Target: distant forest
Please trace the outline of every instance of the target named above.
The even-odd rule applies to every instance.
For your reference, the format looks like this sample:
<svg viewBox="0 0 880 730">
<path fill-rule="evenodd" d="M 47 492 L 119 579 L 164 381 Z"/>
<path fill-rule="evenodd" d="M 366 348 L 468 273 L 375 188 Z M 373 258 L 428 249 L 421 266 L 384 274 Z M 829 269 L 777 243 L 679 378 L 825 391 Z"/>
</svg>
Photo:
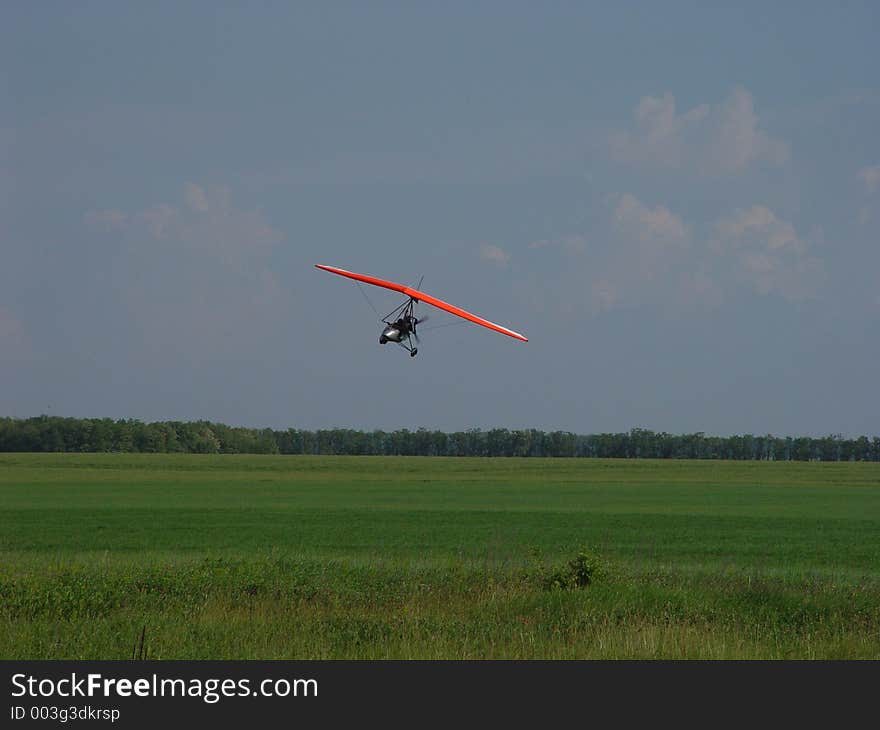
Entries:
<svg viewBox="0 0 880 730">
<path fill-rule="evenodd" d="M 290 428 L 282 430 L 235 427 L 204 421 L 185 422 L 171 421 L 146 423 L 136 420 L 86 419 L 43 416 L 24 419 L 0 417 L 0 452 L 103 452 L 148 453 L 375 455 L 394 456 L 504 456 L 527 457 L 717 459 L 750 460 L 839 461 L 880 461 L 880 437 L 847 439 L 835 434 L 819 438 L 740 435 L 721 437 L 698 433 L 678 435 L 635 428 L 628 432 L 582 435 L 561 431 L 478 429 L 448 433 L 428 430 L 362 431 L 338 428 L 313 431 Z"/>
</svg>

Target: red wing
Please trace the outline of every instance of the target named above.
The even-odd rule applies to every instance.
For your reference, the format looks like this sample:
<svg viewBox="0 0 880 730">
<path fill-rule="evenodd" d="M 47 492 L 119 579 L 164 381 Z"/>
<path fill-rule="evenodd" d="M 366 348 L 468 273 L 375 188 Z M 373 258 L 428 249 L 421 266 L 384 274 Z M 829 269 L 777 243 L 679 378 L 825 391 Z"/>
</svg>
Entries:
<svg viewBox="0 0 880 730">
<path fill-rule="evenodd" d="M 489 321 L 446 302 L 411 288 L 405 288 L 404 293 L 416 300 L 430 304 L 436 307 L 475 323 L 514 338 L 527 342 L 529 340 L 525 336 L 502 326 Z"/>
<path fill-rule="evenodd" d="M 316 268 L 374 285 L 390 289 L 402 293 L 406 293 L 407 287 L 396 283 L 370 276 L 347 271 L 340 268 L 329 266 L 315 264 Z"/>
<path fill-rule="evenodd" d="M 522 341 L 529 341 L 526 337 L 514 331 L 489 321 L 439 299 L 412 288 L 399 284 L 367 275 L 350 272 L 346 270 L 334 267 L 322 265 L 315 265 L 317 268 L 353 279 L 399 292 L 414 299 L 431 305 L 477 324 Z"/>
</svg>

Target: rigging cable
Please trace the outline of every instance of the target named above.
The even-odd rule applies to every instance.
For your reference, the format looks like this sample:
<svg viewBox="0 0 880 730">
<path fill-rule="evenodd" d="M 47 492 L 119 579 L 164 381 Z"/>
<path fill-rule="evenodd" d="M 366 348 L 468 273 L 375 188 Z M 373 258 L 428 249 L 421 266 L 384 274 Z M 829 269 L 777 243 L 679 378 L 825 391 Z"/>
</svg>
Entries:
<svg viewBox="0 0 880 730">
<path fill-rule="evenodd" d="M 379 320 L 382 321 L 381 318 L 372 302 L 370 300 L 362 286 L 361 283 L 356 281 L 357 285 L 365 299 L 376 315 Z"/>
</svg>

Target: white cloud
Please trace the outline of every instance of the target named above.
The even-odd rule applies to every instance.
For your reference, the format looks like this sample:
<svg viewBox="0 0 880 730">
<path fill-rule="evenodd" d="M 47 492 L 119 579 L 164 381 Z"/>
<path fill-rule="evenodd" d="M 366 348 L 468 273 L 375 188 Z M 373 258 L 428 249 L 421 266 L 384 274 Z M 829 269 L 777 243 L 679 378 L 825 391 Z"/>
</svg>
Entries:
<svg viewBox="0 0 880 730">
<path fill-rule="evenodd" d="M 609 140 L 611 152 L 616 159 L 627 162 L 679 169 L 687 168 L 706 173 L 740 173 L 753 163 L 762 162 L 780 164 L 788 158 L 788 145 L 772 138 L 760 128 L 752 96 L 744 87 L 736 87 L 722 103 L 712 106 L 701 104 L 681 114 L 677 114 L 675 98 L 668 92 L 661 97 L 643 97 L 634 110 L 634 130 L 613 132 Z"/>
<path fill-rule="evenodd" d="M 626 234 L 634 237 L 643 242 L 666 243 L 680 243 L 685 241 L 687 237 L 687 232 L 684 224 L 680 218 L 665 207 L 659 206 L 653 209 L 649 208 L 643 204 L 633 195 L 625 192 L 620 198 L 614 212 L 614 219 L 619 228 Z"/>
<path fill-rule="evenodd" d="M 675 266 L 687 257 L 691 235 L 683 219 L 664 205 L 651 206 L 644 203 L 630 192 L 608 199 L 608 217 L 602 225 L 597 221 L 588 238 L 580 234 L 572 234 L 541 243 L 540 248 L 559 252 L 566 255 L 565 279 L 572 279 L 559 289 L 567 301 L 572 295 L 580 297 L 579 303 L 562 301 L 559 306 L 565 311 L 576 311 L 579 307 L 596 315 L 624 306 L 632 306 L 675 288 L 677 276 Z"/>
<path fill-rule="evenodd" d="M 636 304 L 652 297 L 663 297 L 675 286 L 676 270 L 679 261 L 686 259 L 690 236 L 688 229 L 681 217 L 662 205 L 652 207 L 644 203 L 631 193 L 625 193 L 609 201 L 612 207 L 606 252 L 586 258 L 592 280 L 590 305 L 594 314 L 620 306 Z"/>
<path fill-rule="evenodd" d="M 762 294 L 777 293 L 790 300 L 808 299 L 816 295 L 823 278 L 823 265 L 821 260 L 809 254 L 807 244 L 797 233 L 793 224 L 780 218 L 766 206 L 756 205 L 746 210 L 740 210 L 717 221 L 711 249 L 719 258 L 718 267 L 731 269 L 734 277 L 745 281 Z"/>
<path fill-rule="evenodd" d="M 230 190 L 225 187 L 204 188 L 193 183 L 185 183 L 182 196 L 182 206 L 163 203 L 131 214 L 116 210 L 101 210 L 87 213 L 83 218 L 90 227 L 106 231 L 124 231 L 131 235 L 154 239 L 158 241 L 173 240 L 182 248 L 227 259 L 230 263 L 248 258 L 256 252 L 268 250 L 283 237 L 281 233 L 270 226 L 259 212 L 237 209 L 230 203 Z"/>
<path fill-rule="evenodd" d="M 206 212 L 209 208 L 208 196 L 202 187 L 188 181 L 185 186 L 184 193 L 185 200 L 190 209 L 194 211 Z"/>
<path fill-rule="evenodd" d="M 259 211 L 242 210 L 233 204 L 228 188 L 207 188 L 188 182 L 177 202 L 156 205 L 137 212 L 100 211 L 86 215 L 86 222 L 118 238 L 118 255 L 114 260 L 116 280 L 129 282 L 122 295 L 134 328 L 140 334 L 146 351 L 160 358 L 163 349 L 177 350 L 189 357 L 239 356 L 272 340 L 292 307 L 272 268 L 273 249 L 284 236 L 270 225 Z"/>
<path fill-rule="evenodd" d="M 165 239 L 177 219 L 178 221 L 181 213 L 172 206 L 165 204 L 161 204 L 152 208 L 142 211 L 135 216 L 135 220 L 136 224 L 146 226 L 153 237 L 160 239 Z"/>
<path fill-rule="evenodd" d="M 793 225 L 789 222 L 780 219 L 766 206 L 756 205 L 749 209 L 737 211 L 734 215 L 721 219 L 717 224 L 717 229 L 723 239 L 736 245 L 740 245 L 757 239 L 763 241 L 770 250 L 777 250 L 788 247 L 800 253 L 805 249 L 804 243 L 799 239 Z"/>
<path fill-rule="evenodd" d="M 496 245 L 488 244 L 482 244 L 479 248 L 479 255 L 482 260 L 501 266 L 505 266 L 509 262 L 510 258 L 509 254 L 501 248 Z"/>
<path fill-rule="evenodd" d="M 604 224 L 597 220 L 590 230 L 589 246 L 576 256 L 560 256 L 567 253 L 565 240 L 587 240 L 575 235 L 553 239 L 541 245 L 542 254 L 559 253 L 547 261 L 556 261 L 558 282 L 548 289 L 562 314 L 590 313 L 595 316 L 624 308 L 650 308 L 662 311 L 681 313 L 701 308 L 712 308 L 758 293 L 794 302 L 818 297 L 824 282 L 824 264 L 812 251 L 821 235 L 818 231 L 808 237 L 801 236 L 792 222 L 782 218 L 766 205 L 753 205 L 705 223 L 690 223 L 668 207 L 644 202 L 629 192 L 609 200 L 608 216 Z"/>
<path fill-rule="evenodd" d="M 659 165 L 675 167 L 681 164 L 685 138 L 691 135 L 709 113 L 709 107 L 703 104 L 681 115 L 676 114 L 674 97 L 668 92 L 661 97 L 643 97 L 636 107 L 633 114 L 636 127 L 635 132 L 617 132 L 612 135 L 611 141 L 612 151 L 616 157 L 625 161 L 654 163 Z"/>
<path fill-rule="evenodd" d="M 880 165 L 862 167 L 858 174 L 868 192 L 872 193 L 880 190 Z"/>
</svg>

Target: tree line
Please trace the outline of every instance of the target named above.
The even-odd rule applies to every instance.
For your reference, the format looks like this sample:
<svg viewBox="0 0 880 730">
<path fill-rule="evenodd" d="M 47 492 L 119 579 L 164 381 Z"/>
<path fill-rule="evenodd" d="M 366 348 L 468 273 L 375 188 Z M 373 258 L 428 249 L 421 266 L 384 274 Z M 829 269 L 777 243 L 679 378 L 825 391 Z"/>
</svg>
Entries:
<svg viewBox="0 0 880 730">
<path fill-rule="evenodd" d="M 622 433 L 575 434 L 571 432 L 497 428 L 447 432 L 423 429 L 394 431 L 338 429 L 305 430 L 290 428 L 282 430 L 235 427 L 207 421 L 168 421 L 145 423 L 137 420 L 51 417 L 46 415 L 32 418 L 0 418 L 0 452 L 121 452 L 125 453 L 286 454 L 418 456 L 470 456 L 707 459 L 813 461 L 880 461 L 880 437 L 843 438 L 840 434 L 821 437 L 784 437 L 769 435 L 708 436 L 702 432 L 678 435 L 638 428 Z"/>
</svg>

